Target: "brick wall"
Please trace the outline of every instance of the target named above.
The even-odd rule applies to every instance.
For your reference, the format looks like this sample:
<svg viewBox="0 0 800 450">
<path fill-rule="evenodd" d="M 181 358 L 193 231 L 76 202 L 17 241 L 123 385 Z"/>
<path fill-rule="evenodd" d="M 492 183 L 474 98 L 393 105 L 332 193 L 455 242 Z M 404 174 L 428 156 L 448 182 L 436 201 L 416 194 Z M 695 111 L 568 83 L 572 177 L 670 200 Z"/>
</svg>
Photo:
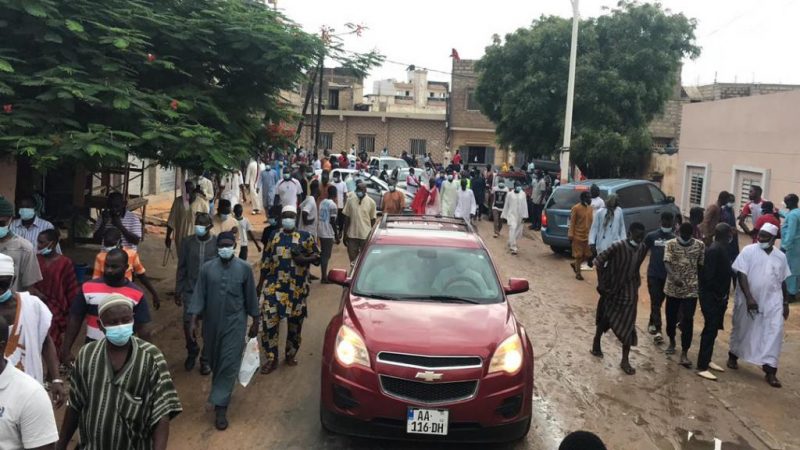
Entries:
<svg viewBox="0 0 800 450">
<path fill-rule="evenodd" d="M 467 105 L 468 90 L 474 90 L 478 83 L 478 76 L 474 70 L 475 60 L 465 60 L 455 61 L 454 58 L 452 68 L 452 78 L 450 98 L 450 113 L 451 127 L 487 129 L 495 130 L 495 125 L 485 116 L 479 111 L 470 111 L 466 109 Z"/>
</svg>

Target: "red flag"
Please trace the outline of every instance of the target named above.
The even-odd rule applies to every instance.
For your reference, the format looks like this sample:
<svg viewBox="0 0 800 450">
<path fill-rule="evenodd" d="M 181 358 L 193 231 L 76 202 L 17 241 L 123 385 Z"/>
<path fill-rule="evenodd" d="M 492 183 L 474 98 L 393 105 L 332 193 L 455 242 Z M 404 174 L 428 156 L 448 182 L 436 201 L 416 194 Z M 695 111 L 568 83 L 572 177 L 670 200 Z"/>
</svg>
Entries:
<svg viewBox="0 0 800 450">
<path fill-rule="evenodd" d="M 461 59 L 456 49 L 454 48 L 452 48 L 451 55 L 450 55 L 454 60 L 455 62 L 459 62 Z"/>
</svg>

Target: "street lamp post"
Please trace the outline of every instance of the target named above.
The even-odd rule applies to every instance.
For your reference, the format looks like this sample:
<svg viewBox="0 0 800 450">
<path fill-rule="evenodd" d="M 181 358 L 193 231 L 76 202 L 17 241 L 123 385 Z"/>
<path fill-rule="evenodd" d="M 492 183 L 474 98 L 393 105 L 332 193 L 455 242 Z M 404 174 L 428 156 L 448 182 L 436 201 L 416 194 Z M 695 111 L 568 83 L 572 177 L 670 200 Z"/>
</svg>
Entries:
<svg viewBox="0 0 800 450">
<path fill-rule="evenodd" d="M 569 182 L 571 177 L 570 170 L 570 152 L 572 123 L 575 76 L 577 52 L 577 44 L 579 21 L 579 0 L 570 0 L 573 8 L 573 19 L 571 40 L 566 107 L 564 124 L 563 143 L 560 154 L 561 181 L 563 185 Z"/>
</svg>

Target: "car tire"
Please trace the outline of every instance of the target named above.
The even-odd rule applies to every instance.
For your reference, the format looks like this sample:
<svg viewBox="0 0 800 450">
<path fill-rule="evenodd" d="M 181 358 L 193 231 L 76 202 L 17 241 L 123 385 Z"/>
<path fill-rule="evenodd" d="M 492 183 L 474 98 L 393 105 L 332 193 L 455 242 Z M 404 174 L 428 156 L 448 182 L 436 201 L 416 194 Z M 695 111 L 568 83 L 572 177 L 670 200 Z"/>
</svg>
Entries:
<svg viewBox="0 0 800 450">
<path fill-rule="evenodd" d="M 553 253 L 561 255 L 569 256 L 571 254 L 571 250 L 568 248 L 556 247 L 558 246 L 551 245 L 550 247 Z"/>
</svg>

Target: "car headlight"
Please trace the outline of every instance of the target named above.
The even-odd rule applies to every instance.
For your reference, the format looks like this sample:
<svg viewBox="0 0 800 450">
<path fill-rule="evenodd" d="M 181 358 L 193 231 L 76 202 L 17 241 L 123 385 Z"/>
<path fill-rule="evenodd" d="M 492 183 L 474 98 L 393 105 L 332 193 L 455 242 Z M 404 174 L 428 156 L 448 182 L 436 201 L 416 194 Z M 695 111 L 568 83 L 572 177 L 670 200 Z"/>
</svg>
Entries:
<svg viewBox="0 0 800 450">
<path fill-rule="evenodd" d="M 489 373 L 500 372 L 505 372 L 509 374 L 514 374 L 518 372 L 522 366 L 523 362 L 523 348 L 521 340 L 516 333 L 503 341 L 496 349 L 490 363 L 489 369 Z"/>
<path fill-rule="evenodd" d="M 352 329 L 342 324 L 337 334 L 335 345 L 335 352 L 337 361 L 342 365 L 347 367 L 358 364 L 366 367 L 370 367 L 369 354 L 362 338 Z"/>
</svg>

